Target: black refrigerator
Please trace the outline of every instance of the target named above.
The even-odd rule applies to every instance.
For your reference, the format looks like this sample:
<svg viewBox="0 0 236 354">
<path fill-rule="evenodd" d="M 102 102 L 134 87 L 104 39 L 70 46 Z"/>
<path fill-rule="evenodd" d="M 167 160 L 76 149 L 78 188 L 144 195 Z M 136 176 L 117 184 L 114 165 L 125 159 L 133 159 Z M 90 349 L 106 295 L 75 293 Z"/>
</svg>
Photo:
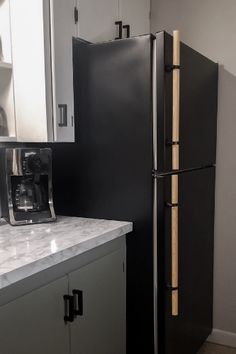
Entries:
<svg viewBox="0 0 236 354">
<path fill-rule="evenodd" d="M 213 274 L 214 205 L 218 65 L 184 44 L 173 41 L 173 37 L 165 32 L 159 32 L 155 35 L 148 35 L 94 44 L 74 38 L 74 79 L 76 142 L 72 144 L 53 144 L 53 167 L 54 201 L 57 214 L 134 221 L 134 232 L 127 237 L 127 353 L 195 354 L 212 330 Z M 177 132 L 173 117 L 175 112 L 178 118 Z M 179 99 L 179 109 L 175 105 Z"/>
</svg>

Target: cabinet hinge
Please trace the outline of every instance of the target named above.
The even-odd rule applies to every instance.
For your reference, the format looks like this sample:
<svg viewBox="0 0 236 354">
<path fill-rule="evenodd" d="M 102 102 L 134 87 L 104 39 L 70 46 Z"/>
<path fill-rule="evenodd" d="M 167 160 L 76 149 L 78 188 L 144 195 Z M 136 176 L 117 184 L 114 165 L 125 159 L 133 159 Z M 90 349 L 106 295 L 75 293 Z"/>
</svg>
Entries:
<svg viewBox="0 0 236 354">
<path fill-rule="evenodd" d="M 123 272 L 125 272 L 125 263 L 124 261 L 122 265 L 123 269 Z"/>
<path fill-rule="evenodd" d="M 76 7 L 74 7 L 74 20 L 76 25 L 78 22 L 79 15 L 78 8 Z"/>
</svg>

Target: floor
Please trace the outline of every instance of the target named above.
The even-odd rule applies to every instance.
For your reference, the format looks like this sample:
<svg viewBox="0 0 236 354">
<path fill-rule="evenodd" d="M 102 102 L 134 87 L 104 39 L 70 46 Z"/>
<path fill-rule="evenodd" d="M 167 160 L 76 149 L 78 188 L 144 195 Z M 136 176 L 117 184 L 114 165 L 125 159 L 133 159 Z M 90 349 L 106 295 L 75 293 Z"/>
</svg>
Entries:
<svg viewBox="0 0 236 354">
<path fill-rule="evenodd" d="M 236 348 L 227 347 L 210 343 L 206 343 L 198 353 L 199 354 L 236 354 Z"/>
</svg>

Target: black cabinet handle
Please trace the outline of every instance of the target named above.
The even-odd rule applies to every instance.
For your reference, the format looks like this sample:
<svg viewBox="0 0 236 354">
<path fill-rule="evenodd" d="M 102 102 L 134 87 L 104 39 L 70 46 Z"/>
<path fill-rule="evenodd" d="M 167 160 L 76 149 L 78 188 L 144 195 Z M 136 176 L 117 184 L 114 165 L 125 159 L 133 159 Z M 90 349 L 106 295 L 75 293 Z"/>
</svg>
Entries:
<svg viewBox="0 0 236 354">
<path fill-rule="evenodd" d="M 118 25 L 118 34 L 119 32 L 118 37 L 114 38 L 117 39 L 122 39 L 122 23 L 123 25 L 122 21 L 117 21 L 116 20 L 115 25 Z"/>
<path fill-rule="evenodd" d="M 129 24 L 127 25 L 123 25 L 123 29 L 126 29 L 126 38 L 130 38 L 130 25 Z"/>
<path fill-rule="evenodd" d="M 80 290 L 75 289 L 72 291 L 74 304 L 74 310 L 73 308 L 74 315 L 79 316 L 83 316 L 83 292 Z"/>
<path fill-rule="evenodd" d="M 69 295 L 65 295 L 63 296 L 64 302 L 64 321 L 67 322 L 73 322 L 74 320 L 74 297 Z"/>
<path fill-rule="evenodd" d="M 58 125 L 60 127 L 67 127 L 67 104 L 58 104 L 59 111 L 60 117 Z"/>
</svg>

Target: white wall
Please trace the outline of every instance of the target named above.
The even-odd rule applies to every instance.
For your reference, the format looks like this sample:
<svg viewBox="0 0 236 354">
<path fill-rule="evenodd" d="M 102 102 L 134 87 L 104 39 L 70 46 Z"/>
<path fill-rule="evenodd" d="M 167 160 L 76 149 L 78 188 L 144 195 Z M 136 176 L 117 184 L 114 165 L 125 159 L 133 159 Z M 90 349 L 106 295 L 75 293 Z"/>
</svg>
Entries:
<svg viewBox="0 0 236 354">
<path fill-rule="evenodd" d="M 236 346 L 236 0 L 199 0 L 195 1 L 185 0 L 152 0 L 152 13 L 151 26 L 152 32 L 164 29 L 169 32 L 175 29 L 179 29 L 184 42 L 220 64 L 219 77 L 219 96 L 218 121 L 216 191 L 215 247 L 214 308 L 214 328 L 219 329 L 214 332 L 214 340 Z"/>
</svg>

